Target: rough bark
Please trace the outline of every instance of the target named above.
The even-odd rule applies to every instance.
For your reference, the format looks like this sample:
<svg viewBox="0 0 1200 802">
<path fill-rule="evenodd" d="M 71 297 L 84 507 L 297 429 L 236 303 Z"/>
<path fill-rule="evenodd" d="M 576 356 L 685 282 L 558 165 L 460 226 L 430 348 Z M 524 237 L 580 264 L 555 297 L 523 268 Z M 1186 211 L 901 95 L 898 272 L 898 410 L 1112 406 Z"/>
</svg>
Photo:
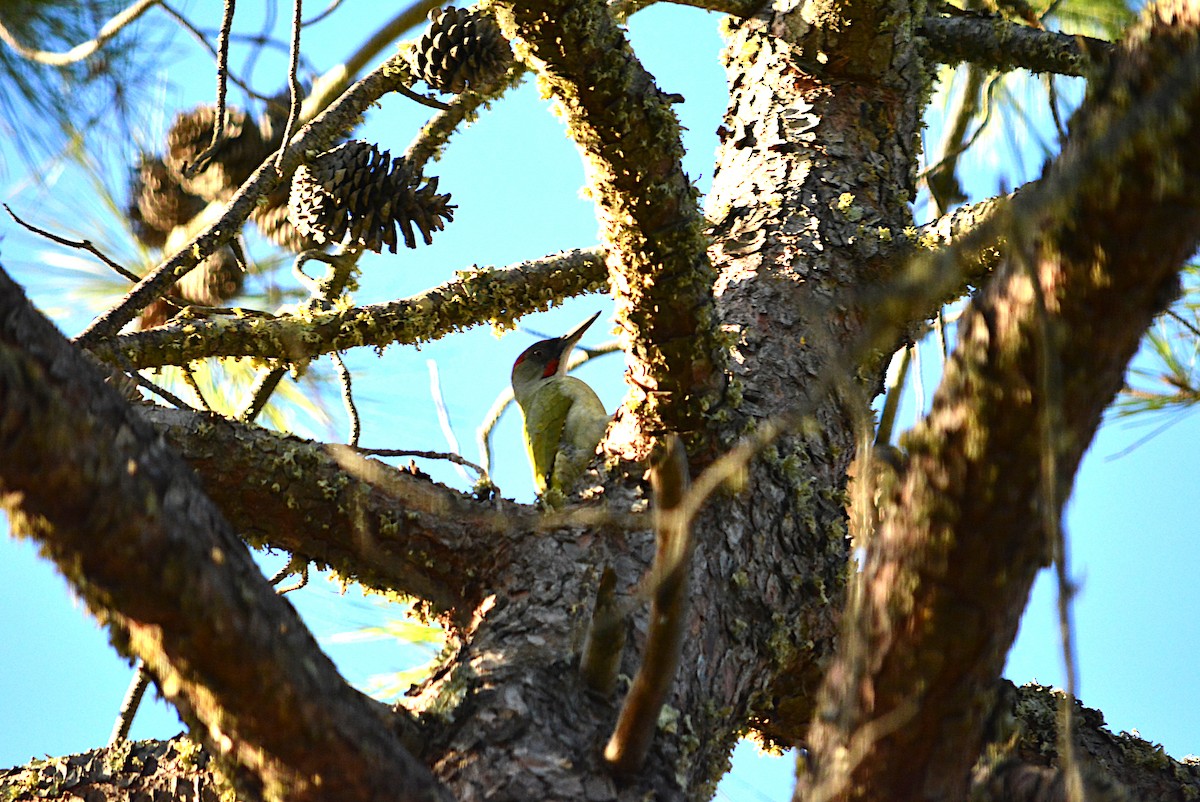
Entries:
<svg viewBox="0 0 1200 802">
<path fill-rule="evenodd" d="M 1049 73 L 1084 77 L 1096 62 L 1103 63 L 1111 55 L 1112 43 L 1091 37 L 1047 31 L 985 15 L 963 12 L 953 16 L 929 16 L 922 21 L 921 33 L 927 40 L 927 57 L 949 65 L 967 62 L 1000 71 L 1023 69 L 1036 73 Z"/>
<path fill-rule="evenodd" d="M 901 442 L 907 453 L 894 493 L 884 503 L 879 531 L 869 545 L 860 585 L 810 736 L 818 771 L 811 785 L 840 799 L 876 799 L 887 793 L 903 799 L 960 800 L 980 746 L 993 686 L 1013 638 L 1035 574 L 1056 548 L 1052 527 L 1069 492 L 1076 468 L 1150 321 L 1175 295 L 1180 267 L 1197 246 L 1200 223 L 1200 159 L 1193 145 L 1200 133 L 1200 11 L 1183 3 L 1161 5 L 1121 50 L 1110 73 L 1079 111 L 1063 154 L 1036 189 L 1014 202 L 1007 227 L 1011 243 L 1006 262 L 960 320 L 960 337 L 927 419 Z"/>
<path fill-rule="evenodd" d="M 239 793 L 248 799 L 318 799 L 335 786 L 343 799 L 439 799 L 438 787 L 428 771 L 400 746 L 373 702 L 343 681 L 289 604 L 271 590 L 243 544 L 201 489 L 193 472 L 104 380 L 102 371 L 30 305 L 18 286 L 0 269 L 0 452 L 0 498 L 14 532 L 34 537 L 108 628 L 115 646 L 144 660 L 165 696 L 222 761 Z"/>
<path fill-rule="evenodd" d="M 216 499 L 236 531 L 251 544 L 283 550 L 366 586 L 408 594 L 426 601 L 437 614 L 469 616 L 482 600 L 493 577 L 506 572 L 511 540 L 539 527 L 539 517 L 530 508 L 502 500 L 476 500 L 433 482 L 421 474 L 397 470 L 336 443 L 318 443 L 279 434 L 212 415 L 146 406 L 139 411 L 160 430 L 203 480 L 206 492 Z"/>
<path fill-rule="evenodd" d="M 840 767 L 832 756 L 878 750 L 847 769 L 864 794 L 883 799 L 963 798 L 982 738 L 995 677 L 1045 542 L 1038 487 L 1039 344 L 1046 342 L 1061 372 L 1064 484 L 1167 281 L 1183 260 L 1197 209 L 1182 180 L 1197 182 L 1186 126 L 1197 118 L 1194 87 L 1172 71 L 1193 66 L 1194 41 L 1147 66 L 1163 83 L 1131 86 L 1120 77 L 1087 113 L 1114 109 L 1107 140 L 1085 130 L 1047 183 L 1003 205 L 966 249 L 979 259 L 926 276 L 900 270 L 910 239 L 917 137 L 929 80 L 917 31 L 924 7 L 902 2 L 781 4 L 730 25 L 725 61 L 731 90 L 705 226 L 684 173 L 675 115 L 600 2 L 495 3 L 504 29 L 521 35 L 521 53 L 565 111 L 568 132 L 583 150 L 631 368 L 631 393 L 615 448 L 628 458 L 646 453 L 645 434 L 689 433 L 694 465 L 704 465 L 742 439 L 786 419 L 793 425 L 711 498 L 694 522 L 695 543 L 682 662 L 642 770 L 617 779 L 602 759 L 622 698 L 591 693 L 576 668 L 603 576 L 615 609 L 630 611 L 621 674 L 635 675 L 649 624 L 640 583 L 655 553 L 653 534 L 635 524 L 649 496 L 637 463 L 627 459 L 582 495 L 599 524 L 466 497 L 337 449 L 180 412 L 145 413 L 203 476 L 206 490 L 248 539 L 288 549 L 365 582 L 422 596 L 451 621 L 455 651 L 394 715 L 419 731 L 417 756 L 458 799 L 705 800 L 725 767 L 733 740 L 749 727 L 784 745 L 811 739 L 819 771 Z M 23 332 L 28 313 L 9 296 L 0 321 L 0 475 L 7 505 L 37 533 L 98 613 L 152 668 L 246 796 L 408 798 L 438 791 L 371 704 L 342 684 L 285 603 L 276 601 L 192 476 L 43 321 L 36 336 L 6 339 L 9 324 Z M 478 322 L 491 303 L 502 321 L 567 288 L 581 291 L 601 283 L 596 252 L 553 281 L 540 269 L 468 279 L 438 297 L 302 320 L 205 323 L 106 339 L 155 284 L 91 329 L 86 341 L 107 358 L 148 365 L 236 351 L 290 361 L 353 345 L 414 341 Z M 929 423 L 907 442 L 909 455 L 881 525 L 841 652 L 833 651 L 849 566 L 844 476 L 879 383 L 882 356 L 942 301 L 997 261 L 983 250 L 1004 239 L 1011 260 L 965 323 L 963 343 Z M 1079 171 L 1105 142 L 1110 169 L 1155 180 L 1084 182 Z M 1040 339 L 1030 269 L 1042 283 L 1052 340 Z M 1151 138 L 1131 101 L 1160 103 Z M 1035 768 L 993 769 L 976 787 L 1010 776 L 1043 777 Z M 1144 167 L 1172 157 L 1179 174 Z M 539 288 L 535 300 L 515 298 L 522 285 Z M 164 760 L 160 779 L 186 770 Z"/>
</svg>

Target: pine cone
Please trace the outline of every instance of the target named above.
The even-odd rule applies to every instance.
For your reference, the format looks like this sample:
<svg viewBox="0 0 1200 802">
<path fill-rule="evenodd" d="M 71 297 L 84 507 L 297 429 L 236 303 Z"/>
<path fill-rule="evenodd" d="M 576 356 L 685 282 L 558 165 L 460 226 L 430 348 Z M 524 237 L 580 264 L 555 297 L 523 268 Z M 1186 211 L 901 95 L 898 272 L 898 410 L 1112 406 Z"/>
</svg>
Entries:
<svg viewBox="0 0 1200 802">
<path fill-rule="evenodd" d="M 227 109 L 222 139 L 203 169 L 190 178 L 184 177 L 184 170 L 196 161 L 210 145 L 216 116 L 215 107 L 201 106 L 177 115 L 167 135 L 167 150 L 166 163 L 187 190 L 207 200 L 222 199 L 230 195 L 245 181 L 270 153 L 269 143 L 265 142 L 258 125 L 243 112 L 235 109 Z"/>
<path fill-rule="evenodd" d="M 449 7 L 442 9 L 434 9 L 430 14 L 431 27 L 418 42 L 413 59 L 415 74 L 436 90 L 458 94 L 468 87 L 479 88 L 496 80 L 507 70 L 513 59 L 511 48 L 492 18 L 482 12 Z"/>
<path fill-rule="evenodd" d="M 224 247 L 208 257 L 178 281 L 175 288 L 179 294 L 185 301 L 205 306 L 220 306 L 240 292 L 244 282 L 244 271 L 229 247 Z"/>
<path fill-rule="evenodd" d="M 301 234 L 289 218 L 288 202 L 290 191 L 290 184 L 284 183 L 273 192 L 267 195 L 265 204 L 258 207 L 251 213 L 251 217 L 262 235 L 274 244 L 296 253 L 317 247 L 317 243 L 312 237 Z"/>
<path fill-rule="evenodd" d="M 143 154 L 137 168 L 131 172 L 129 184 L 129 197 L 127 212 L 135 235 L 140 242 L 149 247 L 161 247 L 165 244 L 167 236 L 174 227 L 185 224 L 203 209 L 204 203 L 202 199 L 184 190 L 161 158 Z"/>
<path fill-rule="evenodd" d="M 165 324 L 174 314 L 177 309 L 162 298 L 157 298 L 142 310 L 139 314 L 138 329 L 145 330 Z"/>
<path fill-rule="evenodd" d="M 391 159 L 390 154 L 365 141 L 353 140 L 324 153 L 297 169 L 293 179 L 289 203 L 290 219 L 301 235 L 310 236 L 318 243 L 342 243 L 379 252 L 385 243 L 393 254 L 397 249 L 396 225 L 400 227 L 406 247 L 415 248 L 414 224 L 426 245 L 430 244 L 432 232 L 443 230 L 446 221 L 452 220 L 455 206 L 449 204 L 450 194 L 437 194 L 437 178 L 430 178 L 425 184 L 421 174 L 414 174 L 402 158 Z"/>
</svg>

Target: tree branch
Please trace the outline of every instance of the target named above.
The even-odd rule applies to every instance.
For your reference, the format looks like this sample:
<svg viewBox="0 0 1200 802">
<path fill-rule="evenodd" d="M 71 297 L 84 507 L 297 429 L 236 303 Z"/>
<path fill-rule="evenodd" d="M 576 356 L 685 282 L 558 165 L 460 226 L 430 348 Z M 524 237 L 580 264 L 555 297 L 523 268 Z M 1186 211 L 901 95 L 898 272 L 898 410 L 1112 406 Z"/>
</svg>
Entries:
<svg viewBox="0 0 1200 802">
<path fill-rule="evenodd" d="M 159 0 L 138 0 L 112 17 L 100 30 L 95 38 L 60 53 L 50 52 L 28 47 L 19 42 L 0 20 L 0 39 L 16 52 L 24 58 L 42 64 L 58 67 L 63 67 L 79 62 L 99 51 L 110 39 L 153 7 L 158 4 Z"/>
<path fill-rule="evenodd" d="M 1031 265 L 1044 295 L 1049 340 L 1043 345 L 1062 373 L 1062 429 L 1057 432 L 1058 499 L 1066 498 L 1075 470 L 1151 319 L 1174 294 L 1178 271 L 1197 245 L 1200 229 L 1200 72 L 1200 8 L 1172 3 L 1157 8 L 1122 47 L 1111 72 L 1081 109 L 1064 152 L 1041 180 L 992 222 L 1009 238 L 1008 259 L 984 294 L 967 310 L 960 324 L 960 341 L 927 419 L 903 441 L 909 453 L 860 577 L 860 598 L 847 613 L 837 659 L 828 673 L 811 736 L 819 773 L 805 782 L 836 799 L 868 798 L 885 790 L 896 798 L 955 799 L 965 795 L 965 780 L 979 750 L 993 680 L 1001 670 L 1034 577 L 1048 554 L 1039 466 L 1043 445 L 1039 425 L 1046 401 L 1037 390 L 1045 356 L 1035 334 L 1041 309 L 1029 278 Z M 904 709 L 904 717 L 864 742 L 861 735 Z"/>
<path fill-rule="evenodd" d="M 604 289 L 603 251 L 594 248 L 567 252 L 502 268 L 489 268 L 458 272 L 460 278 L 408 299 L 331 312 L 317 312 L 274 318 L 244 318 L 181 322 L 94 343 L 90 351 L 100 359 L 114 361 L 122 354 L 137 368 L 186 363 L 196 359 L 219 356 L 232 357 L 248 356 L 302 363 L 322 354 L 362 346 L 383 347 L 394 343 L 415 344 L 439 338 L 454 331 L 487 322 L 511 326 L 520 316 L 549 308 L 563 298 Z"/>
<path fill-rule="evenodd" d="M 401 747 L 371 702 L 343 681 L 289 604 L 277 597 L 221 514 L 203 493 L 194 474 L 104 381 L 102 373 L 29 304 L 18 286 L 0 269 L 0 499 L 15 531 L 34 537 L 110 631 L 117 647 L 142 658 L 157 678 L 161 690 L 210 747 L 237 788 L 249 798 L 304 800 L 326 798 L 328 787 L 337 788 L 342 799 L 439 799 L 439 786 L 426 769 Z"/>
<path fill-rule="evenodd" d="M 507 502 L 480 502 L 422 477 L 364 457 L 348 446 L 310 441 L 200 413 L 146 406 L 141 412 L 204 479 L 205 487 L 237 531 L 253 545 L 282 549 L 334 569 L 341 577 L 375 588 L 399 591 L 427 600 L 440 612 L 453 610 L 459 616 L 470 616 L 507 556 L 501 545 L 505 537 L 534 528 L 537 514 L 529 508 Z"/>
<path fill-rule="evenodd" d="M 951 65 L 968 62 L 1002 72 L 1017 69 L 1023 69 L 1036 73 L 1051 73 L 1083 77 L 1092 68 L 1110 57 L 1115 47 L 1111 42 L 1080 35 L 1071 35 L 1036 29 L 999 18 L 963 12 L 954 16 L 928 16 L 921 23 L 920 32 L 927 39 L 926 55 L 929 59 Z"/>
<path fill-rule="evenodd" d="M 370 105 L 389 92 L 408 85 L 411 81 L 407 64 L 397 55 L 378 67 L 352 87 L 300 131 L 290 144 L 285 144 L 278 172 L 272 160 L 264 161 L 232 198 L 219 218 L 162 264 L 145 276 L 122 301 L 92 322 L 75 340 L 82 345 L 91 346 L 114 335 L 144 307 L 167 291 L 174 283 L 197 265 L 204 257 L 235 237 L 255 207 L 257 198 L 275 188 L 283 175 L 289 175 L 301 162 L 308 151 L 322 151 L 341 133 L 351 128 Z"/>
<path fill-rule="evenodd" d="M 580 146 L 599 221 L 601 245 L 607 249 L 611 285 L 629 364 L 630 407 L 638 423 L 650 433 L 663 430 L 687 433 L 705 430 L 701 404 L 684 398 L 715 395 L 722 379 L 712 292 L 715 273 L 708 259 L 706 226 L 697 204 L 697 192 L 680 166 L 683 153 L 679 123 L 669 101 L 637 59 L 607 6 L 599 0 L 542 0 L 526 3 L 499 2 L 493 7 L 505 35 L 516 44 L 517 55 L 536 71 L 564 112 L 568 135 Z"/>
<path fill-rule="evenodd" d="M 677 435 L 668 435 L 662 454 L 650 470 L 656 513 L 656 556 L 650 575 L 651 591 L 651 610 L 642 661 L 619 714 L 617 723 L 605 749 L 604 758 L 613 772 L 620 774 L 630 774 L 640 770 L 650 748 L 661 710 L 674 684 L 688 621 L 689 562 L 692 554 L 691 521 L 679 511 L 689 480 L 688 459 L 682 440 Z"/>
</svg>

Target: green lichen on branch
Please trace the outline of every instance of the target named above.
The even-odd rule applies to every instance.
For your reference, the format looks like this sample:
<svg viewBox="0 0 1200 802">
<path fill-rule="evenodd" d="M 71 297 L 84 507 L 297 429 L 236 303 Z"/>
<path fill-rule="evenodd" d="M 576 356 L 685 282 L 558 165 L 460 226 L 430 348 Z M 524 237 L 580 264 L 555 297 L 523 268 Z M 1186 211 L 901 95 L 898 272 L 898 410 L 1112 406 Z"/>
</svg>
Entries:
<svg viewBox="0 0 1200 802">
<path fill-rule="evenodd" d="M 707 257 L 708 240 L 695 189 L 681 167 L 683 152 L 679 123 L 669 99 L 639 62 L 623 32 L 605 3 L 552 1 L 527 3 L 495 2 L 491 6 L 506 35 L 516 43 L 517 56 L 536 72 L 542 95 L 552 98 L 566 125 L 568 135 L 581 147 L 589 193 L 596 205 L 602 245 L 608 249 L 610 280 L 617 307 L 617 320 L 629 345 L 631 400 L 627 405 L 649 430 L 696 431 L 703 427 L 701 411 L 688 400 L 707 394 L 718 379 L 712 287 L 715 274 Z"/>
<path fill-rule="evenodd" d="M 503 268 L 473 268 L 459 272 L 457 279 L 410 298 L 377 304 L 320 311 L 306 310 L 277 318 L 249 317 L 192 321 L 124 335 L 94 345 L 93 355 L 116 364 L 124 358 L 137 368 L 182 364 L 205 357 L 243 357 L 301 365 L 321 354 L 364 346 L 382 348 L 394 343 L 420 344 L 487 322 L 502 329 L 512 328 L 521 316 L 552 307 L 566 297 L 605 290 L 604 256 L 598 248 L 565 252 Z"/>
</svg>

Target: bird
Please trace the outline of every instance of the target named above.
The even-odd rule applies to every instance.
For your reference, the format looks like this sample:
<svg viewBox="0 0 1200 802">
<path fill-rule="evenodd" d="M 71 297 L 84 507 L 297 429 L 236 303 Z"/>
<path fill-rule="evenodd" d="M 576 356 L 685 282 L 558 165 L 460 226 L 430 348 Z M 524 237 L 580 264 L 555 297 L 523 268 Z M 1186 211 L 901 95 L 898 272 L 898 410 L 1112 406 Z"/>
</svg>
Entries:
<svg viewBox="0 0 1200 802">
<path fill-rule="evenodd" d="M 569 332 L 559 337 L 539 341 L 528 347 L 514 362 L 511 377 L 513 393 L 524 417 L 524 434 L 537 494 L 552 506 L 558 506 L 586 468 L 607 428 L 609 417 L 599 397 L 587 383 L 566 373 L 570 352 L 588 328 L 599 316 L 598 312 Z"/>
</svg>

